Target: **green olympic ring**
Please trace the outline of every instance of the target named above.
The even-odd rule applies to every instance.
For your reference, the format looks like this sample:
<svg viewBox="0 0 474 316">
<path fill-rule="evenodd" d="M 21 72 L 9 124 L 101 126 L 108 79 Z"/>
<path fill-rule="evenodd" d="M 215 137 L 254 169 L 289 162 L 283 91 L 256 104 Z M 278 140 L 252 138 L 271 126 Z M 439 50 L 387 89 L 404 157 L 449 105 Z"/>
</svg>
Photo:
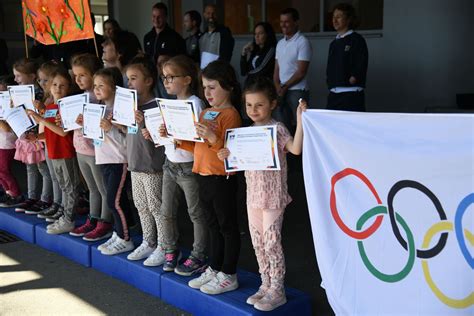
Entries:
<svg viewBox="0 0 474 316">
<path fill-rule="evenodd" d="M 395 274 L 385 274 L 379 271 L 369 260 L 364 248 L 362 240 L 357 241 L 360 254 L 364 264 L 366 267 L 374 276 L 382 281 L 387 282 L 393 283 L 401 280 L 407 276 L 413 267 L 415 260 L 416 255 L 414 238 L 412 233 L 408 226 L 402 217 L 397 213 L 395 213 L 396 220 L 402 227 L 405 230 L 408 241 L 409 256 L 407 263 L 403 269 L 399 272 Z M 360 217 L 356 224 L 357 230 L 360 230 L 367 221 L 368 220 L 373 217 L 380 214 L 387 214 L 387 208 L 384 206 L 376 206 L 365 213 Z"/>
</svg>

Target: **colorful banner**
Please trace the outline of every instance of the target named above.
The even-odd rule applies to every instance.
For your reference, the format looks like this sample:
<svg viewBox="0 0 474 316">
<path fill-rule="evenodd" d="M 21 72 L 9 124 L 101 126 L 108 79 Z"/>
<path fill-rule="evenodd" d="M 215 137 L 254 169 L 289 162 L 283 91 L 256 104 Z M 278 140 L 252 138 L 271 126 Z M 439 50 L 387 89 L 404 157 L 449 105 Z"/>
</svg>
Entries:
<svg viewBox="0 0 474 316">
<path fill-rule="evenodd" d="M 341 315 L 474 315 L 474 116 L 466 114 L 416 114 L 362 113 L 316 110 L 309 110 L 303 115 L 304 135 L 303 159 L 305 184 L 317 259 L 322 278 L 322 286 L 335 313 Z"/>
<path fill-rule="evenodd" d="M 94 33 L 88 0 L 22 0 L 23 14 L 23 19 L 26 34 L 42 44 L 50 45 L 91 38 L 94 38 Z"/>
</svg>

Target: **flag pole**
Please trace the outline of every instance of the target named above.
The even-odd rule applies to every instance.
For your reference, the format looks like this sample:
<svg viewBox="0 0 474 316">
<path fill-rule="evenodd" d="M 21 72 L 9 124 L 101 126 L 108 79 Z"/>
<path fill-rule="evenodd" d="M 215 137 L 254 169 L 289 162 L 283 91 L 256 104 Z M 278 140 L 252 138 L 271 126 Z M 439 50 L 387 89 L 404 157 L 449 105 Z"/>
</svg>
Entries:
<svg viewBox="0 0 474 316">
<path fill-rule="evenodd" d="M 99 56 L 97 44 L 95 35 L 95 33 L 93 38 L 96 54 L 96 55 L 99 59 Z"/>
<path fill-rule="evenodd" d="M 24 40 L 25 46 L 26 57 L 28 60 L 29 56 L 28 47 L 26 31 L 26 23 L 25 18 L 22 13 L 23 25 Z"/>
</svg>

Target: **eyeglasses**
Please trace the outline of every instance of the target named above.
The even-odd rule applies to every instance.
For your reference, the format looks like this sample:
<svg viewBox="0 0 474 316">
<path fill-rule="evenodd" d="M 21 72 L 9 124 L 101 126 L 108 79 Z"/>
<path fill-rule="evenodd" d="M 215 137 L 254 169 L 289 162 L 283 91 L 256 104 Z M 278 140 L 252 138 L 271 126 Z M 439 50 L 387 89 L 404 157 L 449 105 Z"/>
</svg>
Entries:
<svg viewBox="0 0 474 316">
<path fill-rule="evenodd" d="M 161 76 L 161 79 L 164 83 L 166 81 L 167 83 L 171 83 L 175 80 L 173 79 L 179 77 L 184 77 L 186 76 L 178 75 L 174 76 L 170 75 L 166 76 Z"/>
</svg>

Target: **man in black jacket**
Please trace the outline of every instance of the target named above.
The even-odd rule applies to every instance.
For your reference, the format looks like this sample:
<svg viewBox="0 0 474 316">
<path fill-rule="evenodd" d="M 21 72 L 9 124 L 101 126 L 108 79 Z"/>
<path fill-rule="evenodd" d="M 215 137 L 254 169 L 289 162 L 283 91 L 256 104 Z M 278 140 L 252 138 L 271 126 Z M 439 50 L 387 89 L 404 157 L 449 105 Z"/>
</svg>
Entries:
<svg viewBox="0 0 474 316">
<path fill-rule="evenodd" d="M 161 3 L 156 3 L 152 9 L 152 19 L 153 27 L 151 31 L 144 35 L 144 50 L 146 55 L 150 57 L 153 60 L 154 64 L 163 50 L 173 55 L 184 54 L 185 52 L 185 43 L 183 38 L 167 24 L 168 10 L 165 4 Z"/>
<path fill-rule="evenodd" d="M 201 20 L 202 22 L 201 16 L 198 11 L 192 10 L 184 13 L 183 24 L 184 28 L 186 32 L 190 34 L 185 40 L 186 46 L 186 52 L 188 56 L 192 58 L 195 62 L 200 63 L 200 57 L 199 40 L 202 34 L 200 30 Z"/>
<path fill-rule="evenodd" d="M 201 56 L 201 69 L 205 68 L 209 62 L 219 59 L 229 62 L 231 59 L 235 41 L 229 28 L 219 24 L 217 20 L 216 6 L 212 4 L 207 4 L 203 14 L 204 18 L 207 23 L 207 28 L 204 32 L 199 41 Z"/>
</svg>

